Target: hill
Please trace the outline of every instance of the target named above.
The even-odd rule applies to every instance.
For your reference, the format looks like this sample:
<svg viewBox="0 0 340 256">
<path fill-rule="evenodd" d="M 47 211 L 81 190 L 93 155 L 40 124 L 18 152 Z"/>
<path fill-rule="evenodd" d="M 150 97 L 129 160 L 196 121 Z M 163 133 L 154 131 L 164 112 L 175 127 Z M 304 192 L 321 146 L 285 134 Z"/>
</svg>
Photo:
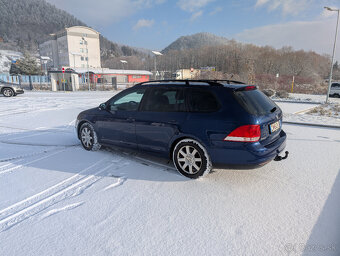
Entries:
<svg viewBox="0 0 340 256">
<path fill-rule="evenodd" d="M 203 32 L 205 33 L 199 33 L 191 35 L 181 37 L 176 40 L 164 49 L 162 52 L 165 53 L 169 52 L 171 50 L 180 50 L 193 49 L 197 49 L 206 46 L 214 46 L 225 45 L 229 43 L 231 41 L 226 38 L 217 36 L 213 34 Z"/>
<path fill-rule="evenodd" d="M 86 24 L 65 11 L 61 10 L 44 0 L 0 0 L 0 37 L 4 41 L 0 43 L 0 49 L 7 50 L 23 51 L 27 50 L 32 52 L 36 52 L 38 48 L 38 43 L 48 35 L 56 32 L 64 28 L 78 25 L 82 26 L 86 26 Z M 138 50 L 131 47 L 118 45 L 101 36 L 101 52 L 103 59 L 115 56 L 128 56 L 138 54 Z"/>
</svg>

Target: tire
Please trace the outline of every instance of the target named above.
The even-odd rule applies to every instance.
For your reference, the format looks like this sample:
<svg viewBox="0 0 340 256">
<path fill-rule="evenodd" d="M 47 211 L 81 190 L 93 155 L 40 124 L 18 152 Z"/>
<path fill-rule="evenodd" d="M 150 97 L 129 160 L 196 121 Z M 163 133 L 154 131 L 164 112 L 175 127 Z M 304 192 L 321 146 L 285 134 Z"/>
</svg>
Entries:
<svg viewBox="0 0 340 256">
<path fill-rule="evenodd" d="M 2 90 L 2 94 L 6 97 L 11 97 L 15 96 L 14 90 L 10 88 L 5 88 Z"/>
<path fill-rule="evenodd" d="M 183 139 L 177 143 L 173 151 L 173 161 L 179 173 L 186 177 L 193 179 L 197 179 L 198 178 L 206 175 L 210 172 L 212 168 L 212 164 L 209 156 L 205 148 L 198 142 L 192 139 Z"/>
<path fill-rule="evenodd" d="M 90 123 L 86 122 L 87 123 L 82 124 L 79 130 L 79 137 L 82 145 L 85 150 L 92 151 L 96 151 L 100 149 L 102 147 L 101 146 L 98 142 L 97 135 L 93 127 Z"/>
</svg>

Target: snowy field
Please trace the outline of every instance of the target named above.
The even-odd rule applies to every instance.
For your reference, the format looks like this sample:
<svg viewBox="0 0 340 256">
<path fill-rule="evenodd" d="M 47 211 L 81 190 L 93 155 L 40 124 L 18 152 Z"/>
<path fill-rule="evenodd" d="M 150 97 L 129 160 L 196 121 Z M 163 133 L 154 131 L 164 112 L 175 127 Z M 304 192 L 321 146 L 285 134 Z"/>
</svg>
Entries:
<svg viewBox="0 0 340 256">
<path fill-rule="evenodd" d="M 272 162 L 261 168 L 253 170 L 215 170 L 205 178 L 198 180 L 190 180 L 177 174 L 171 164 L 149 157 L 107 149 L 96 152 L 88 152 L 82 149 L 74 131 L 74 121 L 80 111 L 97 106 L 112 96 L 113 92 L 92 92 L 64 93 L 29 92 L 14 98 L 0 97 L 0 255 L 191 255 L 340 255 L 340 129 L 283 124 L 288 136 L 287 149 L 290 153 L 289 158 L 281 162 Z M 292 105 L 280 107 L 290 115 L 310 106 Z"/>
</svg>

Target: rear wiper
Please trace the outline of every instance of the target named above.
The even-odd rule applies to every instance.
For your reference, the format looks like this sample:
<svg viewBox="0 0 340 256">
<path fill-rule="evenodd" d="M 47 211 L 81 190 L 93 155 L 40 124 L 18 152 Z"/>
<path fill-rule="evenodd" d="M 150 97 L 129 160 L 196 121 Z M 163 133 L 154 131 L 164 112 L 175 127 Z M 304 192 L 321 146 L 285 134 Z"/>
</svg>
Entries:
<svg viewBox="0 0 340 256">
<path fill-rule="evenodd" d="M 272 113 L 276 111 L 277 107 L 274 107 L 273 110 L 272 108 L 270 112 Z"/>
</svg>

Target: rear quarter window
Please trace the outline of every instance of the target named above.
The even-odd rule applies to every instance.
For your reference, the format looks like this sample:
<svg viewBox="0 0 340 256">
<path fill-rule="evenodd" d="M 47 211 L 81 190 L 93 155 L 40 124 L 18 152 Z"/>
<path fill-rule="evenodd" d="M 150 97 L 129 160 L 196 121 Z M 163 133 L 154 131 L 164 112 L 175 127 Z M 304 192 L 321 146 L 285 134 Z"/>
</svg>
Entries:
<svg viewBox="0 0 340 256">
<path fill-rule="evenodd" d="M 275 111 L 275 109 L 273 108 L 279 109 L 279 108 L 273 101 L 260 91 L 258 90 L 252 90 L 248 91 L 238 91 L 234 92 L 234 96 L 238 103 L 250 114 L 259 116 L 260 115 L 266 115 L 271 113 Z"/>
<path fill-rule="evenodd" d="M 205 113 L 215 112 L 219 110 L 220 106 L 217 99 L 216 98 L 212 93 L 206 90 L 195 89 L 191 89 L 190 92 L 189 102 L 189 106 L 190 112 L 194 112 Z"/>
</svg>

